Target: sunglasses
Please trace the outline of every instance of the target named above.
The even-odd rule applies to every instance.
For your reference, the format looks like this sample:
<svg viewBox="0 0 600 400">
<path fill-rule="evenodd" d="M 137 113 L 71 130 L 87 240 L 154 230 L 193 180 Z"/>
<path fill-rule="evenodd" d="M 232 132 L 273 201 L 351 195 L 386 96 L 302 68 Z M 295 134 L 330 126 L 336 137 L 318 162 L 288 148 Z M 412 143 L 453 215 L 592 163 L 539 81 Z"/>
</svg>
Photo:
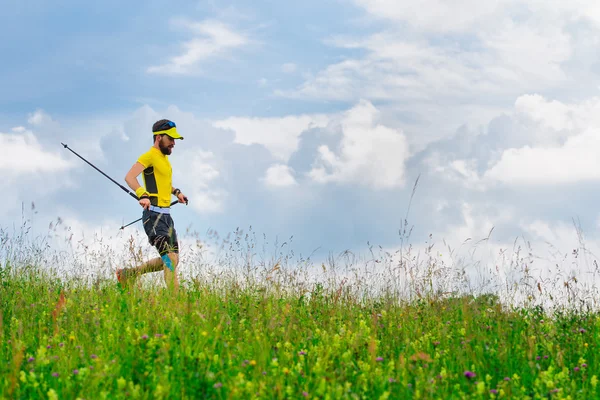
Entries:
<svg viewBox="0 0 600 400">
<path fill-rule="evenodd" d="M 176 124 L 174 122 L 170 121 L 165 123 L 164 123 L 160 126 L 159 130 L 167 130 L 171 128 L 176 127 Z"/>
</svg>

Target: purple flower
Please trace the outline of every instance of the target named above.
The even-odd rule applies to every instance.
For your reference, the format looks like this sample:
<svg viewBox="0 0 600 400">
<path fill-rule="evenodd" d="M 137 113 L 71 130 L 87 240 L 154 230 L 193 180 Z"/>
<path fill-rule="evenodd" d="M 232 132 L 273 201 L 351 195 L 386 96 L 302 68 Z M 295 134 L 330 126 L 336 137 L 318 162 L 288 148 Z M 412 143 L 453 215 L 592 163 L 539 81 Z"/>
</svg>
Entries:
<svg viewBox="0 0 600 400">
<path fill-rule="evenodd" d="M 308 397 L 308 393 L 305 391 L 303 391 L 302 394 L 304 397 Z"/>
<path fill-rule="evenodd" d="M 581 369 L 579 367 L 575 367 L 574 370 L 576 372 L 577 372 Z"/>
<path fill-rule="evenodd" d="M 51 349 L 53 347 L 51 345 L 47 345 L 47 349 Z"/>
<path fill-rule="evenodd" d="M 157 333 L 156 335 L 155 333 L 155 337 L 159 338 L 162 337 L 162 334 Z"/>
<path fill-rule="evenodd" d="M 223 386 L 221 382 L 218 382 L 214 384 L 214 388 L 221 388 Z"/>
<path fill-rule="evenodd" d="M 91 356 L 92 359 L 96 359 L 97 357 L 97 355 L 93 354 Z"/>
<path fill-rule="evenodd" d="M 465 377 L 469 379 L 471 379 L 475 377 L 477 375 L 474 372 L 470 371 L 465 371 L 464 374 Z"/>
<path fill-rule="evenodd" d="M 587 368 L 587 364 L 585 363 L 584 363 L 580 366 L 583 368 Z"/>
<path fill-rule="evenodd" d="M 144 340 L 148 339 L 148 335 L 144 334 L 141 338 Z"/>
<path fill-rule="evenodd" d="M 584 332 L 585 334 L 586 330 L 582 328 L 578 331 L 583 334 Z"/>
<path fill-rule="evenodd" d="M 30 357 L 28 360 L 28 362 L 32 362 L 36 359 L 34 357 Z"/>
<path fill-rule="evenodd" d="M 542 358 L 547 359 L 550 357 L 548 355 L 543 355 L 545 356 Z"/>
<path fill-rule="evenodd" d="M 307 353 L 305 351 L 302 351 L 298 352 L 298 355 L 303 356 L 301 355 L 306 355 Z"/>
<path fill-rule="evenodd" d="M 536 356 L 536 360 L 540 360 L 542 358 L 540 356 Z"/>
<path fill-rule="evenodd" d="M 397 381 L 393 378 L 391 377 L 387 379 L 389 380 L 388 381 L 391 383 L 395 382 Z"/>
<path fill-rule="evenodd" d="M 505 381 L 509 381 L 512 380 L 508 377 L 505 377 L 504 380 Z"/>
<path fill-rule="evenodd" d="M 74 369 L 73 372 L 74 375 L 76 375 L 80 372 L 79 371 L 78 369 Z"/>
<path fill-rule="evenodd" d="M 492 389 L 491 388 L 490 393 L 494 394 L 498 394 L 498 391 L 496 389 Z"/>
<path fill-rule="evenodd" d="M 59 342 L 59 347 L 63 347 L 64 345 L 65 344 L 61 342 L 60 344 Z"/>
<path fill-rule="evenodd" d="M 440 344 L 440 342 L 438 341 L 436 341 L 432 344 L 435 346 L 439 346 Z"/>
<path fill-rule="evenodd" d="M 53 372 L 52 375 L 54 377 L 59 377 L 59 373 L 55 372 Z"/>
<path fill-rule="evenodd" d="M 384 360 L 383 357 L 378 357 L 377 356 L 376 361 L 380 362 Z"/>
</svg>

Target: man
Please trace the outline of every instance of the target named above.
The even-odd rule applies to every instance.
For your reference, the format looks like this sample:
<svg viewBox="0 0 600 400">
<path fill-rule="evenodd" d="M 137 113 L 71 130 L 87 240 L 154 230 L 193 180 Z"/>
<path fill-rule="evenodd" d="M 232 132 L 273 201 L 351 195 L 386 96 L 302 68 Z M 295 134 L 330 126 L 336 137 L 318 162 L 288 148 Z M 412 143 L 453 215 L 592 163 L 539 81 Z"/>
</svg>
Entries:
<svg viewBox="0 0 600 400">
<path fill-rule="evenodd" d="M 127 279 L 149 272 L 164 271 L 164 278 L 168 288 L 178 291 L 179 285 L 176 270 L 179 259 L 179 250 L 177 236 L 173 220 L 170 214 L 171 195 L 175 195 L 180 203 L 189 203 L 187 198 L 179 189 L 172 187 L 172 169 L 168 157 L 172 152 L 176 139 L 184 140 L 177 131 L 175 122 L 163 119 L 156 122 L 153 126 L 153 146 L 145 153 L 141 155 L 126 175 L 125 181 L 136 194 L 143 209 L 142 220 L 145 232 L 151 245 L 157 248 L 160 256 L 134 268 L 117 269 L 117 279 L 121 285 L 125 285 Z M 143 171 L 144 186 L 140 185 L 137 178 Z"/>
</svg>

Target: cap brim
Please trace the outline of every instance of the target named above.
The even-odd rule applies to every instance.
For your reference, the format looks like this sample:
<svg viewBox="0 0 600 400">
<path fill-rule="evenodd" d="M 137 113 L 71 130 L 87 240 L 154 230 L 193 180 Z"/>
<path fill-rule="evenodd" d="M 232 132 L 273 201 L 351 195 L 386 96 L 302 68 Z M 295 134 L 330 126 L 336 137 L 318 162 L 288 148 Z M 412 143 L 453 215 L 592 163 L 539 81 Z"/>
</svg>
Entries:
<svg viewBox="0 0 600 400">
<path fill-rule="evenodd" d="M 169 136 L 174 139 L 184 139 L 177 131 L 176 127 L 172 127 L 171 129 L 154 132 L 154 135 L 163 134 L 165 134 Z"/>
</svg>

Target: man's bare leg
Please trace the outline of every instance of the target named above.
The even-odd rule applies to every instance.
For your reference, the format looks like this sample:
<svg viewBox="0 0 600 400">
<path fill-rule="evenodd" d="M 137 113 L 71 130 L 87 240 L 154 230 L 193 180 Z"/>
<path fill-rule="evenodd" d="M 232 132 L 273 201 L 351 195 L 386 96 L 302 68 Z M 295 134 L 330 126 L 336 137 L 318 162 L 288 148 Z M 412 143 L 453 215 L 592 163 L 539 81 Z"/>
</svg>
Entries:
<svg viewBox="0 0 600 400">
<path fill-rule="evenodd" d="M 173 268 L 172 272 L 163 262 L 164 270 L 164 278 L 168 289 L 174 291 L 174 293 L 177 293 L 179 289 L 179 285 L 177 273 L 177 268 L 179 259 L 177 253 L 170 252 L 168 255 L 171 261 Z"/>
<path fill-rule="evenodd" d="M 165 266 L 161 257 L 156 257 L 136 267 L 117 270 L 117 276 L 120 277 L 120 283 L 125 284 L 130 280 L 135 280 L 139 276 L 146 273 L 155 272 L 161 271 Z"/>
</svg>

